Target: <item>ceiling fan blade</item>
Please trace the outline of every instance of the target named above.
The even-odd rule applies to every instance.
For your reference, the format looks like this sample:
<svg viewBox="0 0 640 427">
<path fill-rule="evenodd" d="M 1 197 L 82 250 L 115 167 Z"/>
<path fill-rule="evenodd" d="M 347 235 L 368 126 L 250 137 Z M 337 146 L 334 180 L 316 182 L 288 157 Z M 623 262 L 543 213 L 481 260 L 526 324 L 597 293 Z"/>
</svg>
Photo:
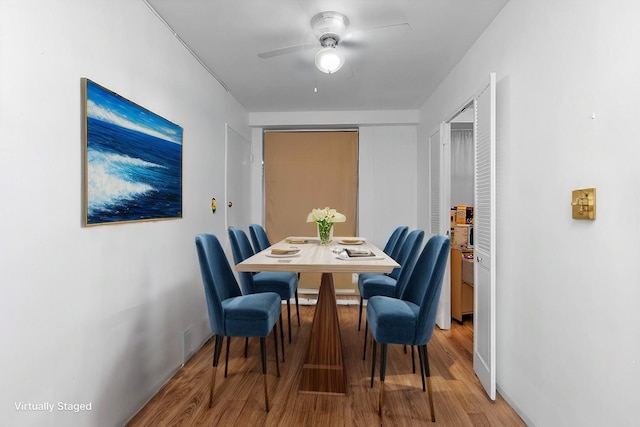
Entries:
<svg viewBox="0 0 640 427">
<path fill-rule="evenodd" d="M 398 23 L 374 27 L 361 29 L 354 31 L 347 36 L 341 43 L 354 41 L 358 41 L 371 35 L 379 36 L 384 35 L 390 35 L 398 33 L 402 33 L 412 31 L 410 24 L 405 22 L 406 23 Z"/>
<path fill-rule="evenodd" d="M 319 47 L 319 44 L 301 44 L 299 45 L 295 45 L 276 49 L 264 52 L 258 54 L 258 57 L 265 59 L 277 56 L 293 53 Z"/>
<path fill-rule="evenodd" d="M 367 29 L 362 30 L 364 31 L 373 31 L 382 30 L 403 31 L 411 31 L 412 29 L 409 23 L 405 22 L 406 23 L 399 23 L 380 26 Z"/>
</svg>

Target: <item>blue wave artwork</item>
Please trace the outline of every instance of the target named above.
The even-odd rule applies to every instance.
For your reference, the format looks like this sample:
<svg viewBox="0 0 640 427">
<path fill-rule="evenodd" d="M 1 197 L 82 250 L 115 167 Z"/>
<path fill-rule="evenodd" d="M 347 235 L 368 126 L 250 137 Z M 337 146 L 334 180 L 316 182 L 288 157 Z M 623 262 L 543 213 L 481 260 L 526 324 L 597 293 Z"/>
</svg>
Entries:
<svg viewBox="0 0 640 427">
<path fill-rule="evenodd" d="M 86 219 L 87 225 L 118 222 L 176 218 L 182 217 L 182 128 L 85 78 L 86 84 L 86 175 L 87 194 Z"/>
</svg>

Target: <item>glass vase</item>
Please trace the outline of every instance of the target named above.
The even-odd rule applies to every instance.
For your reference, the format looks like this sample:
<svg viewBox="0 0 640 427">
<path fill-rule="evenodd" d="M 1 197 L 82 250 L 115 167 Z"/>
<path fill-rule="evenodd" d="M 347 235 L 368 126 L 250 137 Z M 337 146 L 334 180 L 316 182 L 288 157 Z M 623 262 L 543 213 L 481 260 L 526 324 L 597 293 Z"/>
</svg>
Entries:
<svg viewBox="0 0 640 427">
<path fill-rule="evenodd" d="M 317 222 L 318 234 L 321 245 L 328 245 L 332 238 L 332 232 L 333 222 Z"/>
</svg>

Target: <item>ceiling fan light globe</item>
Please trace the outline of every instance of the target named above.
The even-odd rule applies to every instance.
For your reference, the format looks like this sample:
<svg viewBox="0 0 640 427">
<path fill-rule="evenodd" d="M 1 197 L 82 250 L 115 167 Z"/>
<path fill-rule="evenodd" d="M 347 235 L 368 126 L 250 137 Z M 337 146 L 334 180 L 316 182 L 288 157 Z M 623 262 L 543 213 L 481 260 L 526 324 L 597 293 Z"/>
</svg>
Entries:
<svg viewBox="0 0 640 427">
<path fill-rule="evenodd" d="M 315 63 L 318 70 L 325 73 L 329 74 L 337 72 L 343 65 L 345 61 L 343 55 L 333 47 L 327 47 L 329 48 L 324 48 L 318 51 L 315 57 Z"/>
</svg>

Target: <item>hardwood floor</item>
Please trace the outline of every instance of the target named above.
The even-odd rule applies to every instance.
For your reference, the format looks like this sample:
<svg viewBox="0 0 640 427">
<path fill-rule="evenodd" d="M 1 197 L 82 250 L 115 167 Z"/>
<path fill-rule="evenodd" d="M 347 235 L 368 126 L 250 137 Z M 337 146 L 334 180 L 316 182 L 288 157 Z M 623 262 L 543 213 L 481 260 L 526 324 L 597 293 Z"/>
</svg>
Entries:
<svg viewBox="0 0 640 427">
<path fill-rule="evenodd" d="M 427 394 L 422 391 L 420 375 L 412 373 L 410 354 L 404 354 L 402 346 L 389 346 L 383 418 L 378 417 L 379 373 L 377 369 L 374 387 L 370 389 L 371 352 L 368 344 L 367 361 L 362 361 L 363 331 L 357 332 L 358 305 L 339 305 L 338 309 L 347 371 L 348 390 L 345 396 L 304 394 L 297 392 L 305 353 L 315 306 L 300 306 L 302 326 L 293 325 L 293 343 L 285 345 L 286 361 L 280 364 L 281 377 L 276 377 L 273 337 L 268 338 L 268 390 L 271 409 L 269 413 L 265 412 L 262 375 L 259 353 L 259 339 L 250 340 L 248 358 L 244 359 L 244 340 L 239 338 L 232 340 L 228 371 L 228 378 L 224 378 L 224 349 L 217 371 L 213 408 L 208 408 L 213 339 L 206 343 L 190 360 L 139 412 L 127 426 L 362 426 L 525 426 L 525 424 L 499 394 L 494 403 L 487 397 L 473 372 L 472 363 L 473 331 L 471 320 L 462 325 L 455 322 L 451 330 L 443 332 L 437 328 L 428 346 L 435 408 L 436 422 L 431 424 Z"/>
</svg>

